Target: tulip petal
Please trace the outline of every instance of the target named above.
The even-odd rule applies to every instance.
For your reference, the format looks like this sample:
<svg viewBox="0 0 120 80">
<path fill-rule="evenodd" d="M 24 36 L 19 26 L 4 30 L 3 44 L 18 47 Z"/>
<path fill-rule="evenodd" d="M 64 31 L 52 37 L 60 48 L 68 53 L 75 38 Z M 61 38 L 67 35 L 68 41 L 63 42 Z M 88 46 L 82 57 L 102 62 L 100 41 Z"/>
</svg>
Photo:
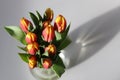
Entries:
<svg viewBox="0 0 120 80">
<path fill-rule="evenodd" d="M 49 25 L 45 27 L 42 33 L 42 35 L 45 41 L 50 42 L 54 39 L 55 35 L 54 28 L 50 25 Z"/>
</svg>

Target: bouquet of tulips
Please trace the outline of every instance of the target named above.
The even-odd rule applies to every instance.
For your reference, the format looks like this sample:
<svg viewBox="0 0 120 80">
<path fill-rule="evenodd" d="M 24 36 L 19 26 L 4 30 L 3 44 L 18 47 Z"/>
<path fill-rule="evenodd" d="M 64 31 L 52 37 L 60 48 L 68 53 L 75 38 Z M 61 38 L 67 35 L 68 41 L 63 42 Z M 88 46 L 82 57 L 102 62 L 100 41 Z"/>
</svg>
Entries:
<svg viewBox="0 0 120 80">
<path fill-rule="evenodd" d="M 25 46 L 19 46 L 17 47 L 24 51 L 23 53 L 19 53 L 19 55 L 24 62 L 28 63 L 29 67 L 32 69 L 36 67 L 47 69 L 52 68 L 52 69 L 60 78 L 62 74 L 63 74 L 65 70 L 65 66 L 60 56 L 59 55 L 61 52 L 61 50 L 68 46 L 71 42 L 71 41 L 67 35 L 70 27 L 70 23 L 67 27 L 67 23 L 66 20 L 62 15 L 58 15 L 55 20 L 53 26 L 52 23 L 51 23 L 53 19 L 54 14 L 52 9 L 51 8 L 47 8 L 44 13 L 42 17 L 38 11 L 36 11 L 36 16 L 35 14 L 31 12 L 29 13 L 32 20 L 34 24 L 32 24 L 32 22 L 25 18 L 20 19 L 20 27 L 16 26 L 5 26 L 6 31 L 13 37 L 22 43 Z"/>
</svg>

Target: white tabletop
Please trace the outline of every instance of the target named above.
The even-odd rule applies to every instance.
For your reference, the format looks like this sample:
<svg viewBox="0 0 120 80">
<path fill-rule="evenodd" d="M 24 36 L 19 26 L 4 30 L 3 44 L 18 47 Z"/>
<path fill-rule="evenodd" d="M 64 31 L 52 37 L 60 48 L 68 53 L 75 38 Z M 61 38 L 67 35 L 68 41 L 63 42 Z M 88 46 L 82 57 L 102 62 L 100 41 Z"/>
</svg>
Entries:
<svg viewBox="0 0 120 80">
<path fill-rule="evenodd" d="M 69 59 L 67 62 L 71 67 L 66 71 L 60 79 L 61 80 L 120 80 L 120 75 L 119 77 L 120 71 L 120 48 L 119 50 L 120 42 L 120 0 L 1 0 L 0 3 L 0 52 L 1 50 L 0 57 L 0 79 L 3 80 L 35 80 L 30 73 L 28 67 L 28 65 L 22 61 L 19 57 L 17 53 L 21 51 L 17 48 L 17 45 L 22 45 L 19 43 L 6 33 L 4 29 L 4 26 L 9 25 L 19 25 L 19 21 L 21 17 L 23 17 L 30 18 L 28 14 L 28 12 L 34 12 L 37 10 L 43 14 L 45 9 L 49 7 L 53 9 L 56 17 L 58 15 L 56 14 L 61 14 L 65 16 L 68 21 L 68 23 L 71 22 L 71 27 L 69 35 L 73 42 L 68 48 L 66 48 L 64 52 Z"/>
</svg>

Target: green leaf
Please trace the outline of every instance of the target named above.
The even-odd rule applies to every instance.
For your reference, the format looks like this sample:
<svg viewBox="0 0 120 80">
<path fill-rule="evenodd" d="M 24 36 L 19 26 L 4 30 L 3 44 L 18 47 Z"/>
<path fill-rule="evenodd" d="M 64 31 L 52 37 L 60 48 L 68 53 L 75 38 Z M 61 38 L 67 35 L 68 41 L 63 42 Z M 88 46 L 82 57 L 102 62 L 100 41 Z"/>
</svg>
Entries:
<svg viewBox="0 0 120 80">
<path fill-rule="evenodd" d="M 39 21 L 36 15 L 31 12 L 29 13 L 32 20 L 34 24 L 38 29 L 39 26 Z"/>
<path fill-rule="evenodd" d="M 43 25 L 42 21 L 39 21 L 40 31 L 41 32 L 43 28 L 42 29 Z"/>
<path fill-rule="evenodd" d="M 55 63 L 53 64 L 52 69 L 57 75 L 58 77 L 62 77 L 61 76 L 65 71 L 65 67 L 61 58 L 58 56 Z"/>
<path fill-rule="evenodd" d="M 26 44 L 25 37 L 25 33 L 19 28 L 21 27 L 13 26 L 5 26 L 5 30 L 13 37 L 18 40 L 25 45 Z"/>
<path fill-rule="evenodd" d="M 60 33 L 56 31 L 55 32 L 56 40 L 59 41 L 62 39 L 61 33 Z"/>
<path fill-rule="evenodd" d="M 36 12 L 38 16 L 40 22 L 42 19 L 42 18 L 38 11 L 36 11 Z"/>
<path fill-rule="evenodd" d="M 38 61 L 38 66 L 39 68 L 43 68 L 42 63 L 41 65 L 41 61 Z"/>
<path fill-rule="evenodd" d="M 18 48 L 26 52 L 27 51 L 26 47 L 17 46 Z"/>
<path fill-rule="evenodd" d="M 62 33 L 58 33 L 60 32 L 55 31 L 55 38 L 56 36 L 55 41 L 56 43 L 57 41 L 57 46 L 58 46 L 66 39 L 68 32 L 70 28 L 70 24 L 69 24 L 65 31 Z"/>
<path fill-rule="evenodd" d="M 62 77 L 61 76 L 65 71 L 65 69 L 63 67 L 56 64 L 55 63 L 52 67 L 53 71 L 57 74 L 58 77 Z"/>
<path fill-rule="evenodd" d="M 30 54 L 24 53 L 19 53 L 20 58 L 25 62 L 28 63 L 29 61 Z"/>
<path fill-rule="evenodd" d="M 62 42 L 58 48 L 58 50 L 61 50 L 68 46 L 71 42 L 72 41 L 68 38 L 70 37 L 68 37 L 63 41 Z"/>
<path fill-rule="evenodd" d="M 37 55 L 37 64 L 39 68 L 42 68 L 41 58 L 40 55 Z"/>
<path fill-rule="evenodd" d="M 71 24 L 69 24 L 66 30 L 64 30 L 66 31 L 62 33 L 62 39 L 65 39 L 66 38 L 69 31 L 70 27 Z"/>
<path fill-rule="evenodd" d="M 48 51 L 46 51 L 41 55 L 44 56 L 49 56 L 49 55 Z"/>
<path fill-rule="evenodd" d="M 56 63 L 59 65 L 60 65 L 65 68 L 65 66 L 60 56 L 58 55 L 56 59 Z"/>
</svg>

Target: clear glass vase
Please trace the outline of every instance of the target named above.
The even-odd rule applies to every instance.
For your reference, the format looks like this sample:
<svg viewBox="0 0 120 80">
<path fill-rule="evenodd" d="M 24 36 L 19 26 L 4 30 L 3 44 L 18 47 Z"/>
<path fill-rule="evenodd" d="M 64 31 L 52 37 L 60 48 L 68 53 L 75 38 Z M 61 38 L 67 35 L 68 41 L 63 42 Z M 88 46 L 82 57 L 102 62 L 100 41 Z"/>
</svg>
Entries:
<svg viewBox="0 0 120 80">
<path fill-rule="evenodd" d="M 34 76 L 36 80 L 58 80 L 59 78 L 57 75 L 51 68 L 47 69 L 36 67 L 34 69 L 30 69 L 30 71 L 33 76 L 33 78 Z M 69 63 L 67 62 L 69 62 L 67 57 L 66 56 L 64 52 L 61 52 L 63 53 L 59 53 L 61 54 L 59 55 L 63 61 L 64 64 L 67 70 L 68 66 L 69 68 Z"/>
<path fill-rule="evenodd" d="M 33 69 L 30 69 L 31 74 L 37 79 L 35 80 L 58 80 L 58 78 L 54 71 L 50 68 L 51 69 L 46 69 L 37 67 Z"/>
</svg>

